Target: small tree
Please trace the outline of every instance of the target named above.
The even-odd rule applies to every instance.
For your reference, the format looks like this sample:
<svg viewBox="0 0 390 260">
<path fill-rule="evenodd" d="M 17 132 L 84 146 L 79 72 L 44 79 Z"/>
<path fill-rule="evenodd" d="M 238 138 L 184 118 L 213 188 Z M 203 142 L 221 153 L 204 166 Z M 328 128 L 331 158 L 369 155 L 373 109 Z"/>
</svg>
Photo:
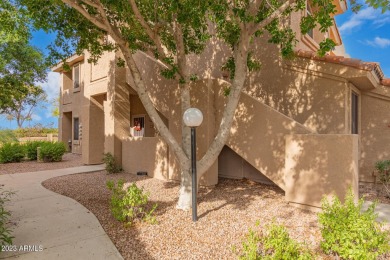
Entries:
<svg viewBox="0 0 390 260">
<path fill-rule="evenodd" d="M 43 89 L 39 86 L 32 86 L 28 88 L 28 94 L 21 94 L 18 98 L 14 100 L 14 106 L 5 108 L 2 110 L 0 112 L 7 115 L 7 118 L 11 118 L 15 119 L 19 128 L 23 128 L 22 127 L 25 121 L 31 121 L 34 112 L 36 108 L 40 107 L 41 108 L 45 108 L 45 104 L 47 96 Z"/>
</svg>

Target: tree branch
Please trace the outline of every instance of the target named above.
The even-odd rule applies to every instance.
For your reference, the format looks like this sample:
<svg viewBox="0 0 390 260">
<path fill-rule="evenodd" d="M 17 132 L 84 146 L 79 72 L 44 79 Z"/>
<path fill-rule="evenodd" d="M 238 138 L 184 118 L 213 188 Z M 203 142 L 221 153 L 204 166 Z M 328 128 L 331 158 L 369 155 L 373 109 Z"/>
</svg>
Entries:
<svg viewBox="0 0 390 260">
<path fill-rule="evenodd" d="M 166 54 L 165 54 L 161 40 L 157 33 L 158 32 L 153 31 L 145 20 L 141 13 L 140 12 L 135 1 L 136 0 L 129 0 L 129 2 L 134 13 L 134 14 L 139 22 L 155 45 L 159 54 L 162 58 L 166 58 Z"/>
<path fill-rule="evenodd" d="M 69 5 L 76 10 L 88 20 L 98 27 L 99 28 L 105 31 L 108 31 L 108 29 L 106 25 L 101 21 L 97 18 L 88 13 L 85 9 L 74 1 L 70 0 L 62 0 L 62 2 Z"/>
<path fill-rule="evenodd" d="M 280 17 L 283 12 L 295 2 L 294 0 L 289 0 L 286 2 L 277 9 L 269 16 L 259 23 L 255 24 L 252 25 L 250 29 L 249 27 L 248 33 L 249 35 L 253 35 L 254 33 L 267 25 L 271 22 L 276 18 Z"/>
<path fill-rule="evenodd" d="M 224 110 L 222 118 L 217 135 L 215 137 L 205 155 L 201 159 L 198 163 L 198 176 L 201 177 L 209 168 L 214 163 L 226 142 L 230 134 L 230 131 L 234 116 L 245 81 L 246 77 L 249 37 L 245 31 L 241 31 L 240 35 L 240 39 L 237 46 L 234 50 L 233 57 L 234 55 L 235 65 L 236 67 L 234 80 L 233 80 L 231 89 L 226 106 Z"/>
<path fill-rule="evenodd" d="M 175 17 L 174 26 L 174 37 L 176 44 L 177 60 L 179 71 L 178 69 L 178 74 L 186 81 L 187 81 L 189 76 L 188 73 L 187 68 L 187 64 L 185 50 L 182 27 Z"/>
</svg>

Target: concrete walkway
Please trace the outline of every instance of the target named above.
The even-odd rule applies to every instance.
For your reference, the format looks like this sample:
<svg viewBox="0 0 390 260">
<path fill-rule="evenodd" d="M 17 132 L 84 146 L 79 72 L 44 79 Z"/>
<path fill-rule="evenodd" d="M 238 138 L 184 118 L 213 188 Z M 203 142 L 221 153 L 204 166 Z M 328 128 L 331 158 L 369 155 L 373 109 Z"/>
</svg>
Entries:
<svg viewBox="0 0 390 260">
<path fill-rule="evenodd" d="M 8 247 L 14 252 L 4 252 L 0 253 L 0 259 L 91 259 L 95 260 L 100 259 L 123 259 L 114 245 L 102 228 L 96 217 L 83 206 L 74 200 L 45 189 L 40 183 L 50 178 L 69 174 L 98 171 L 104 168 L 101 164 L 93 166 L 83 166 L 65 169 L 52 170 L 28 173 L 0 175 L 0 183 L 5 185 L 4 190 L 12 190 L 16 192 L 7 207 L 11 212 L 11 221 L 16 224 L 12 232 L 14 246 Z"/>
<path fill-rule="evenodd" d="M 376 214 L 377 212 L 378 214 L 377 220 L 383 222 L 390 223 L 390 205 L 387 204 L 377 203 L 375 210 Z M 363 209 L 365 210 L 369 207 L 368 206 L 372 204 L 374 202 L 366 201 L 365 201 L 363 205 Z"/>
</svg>

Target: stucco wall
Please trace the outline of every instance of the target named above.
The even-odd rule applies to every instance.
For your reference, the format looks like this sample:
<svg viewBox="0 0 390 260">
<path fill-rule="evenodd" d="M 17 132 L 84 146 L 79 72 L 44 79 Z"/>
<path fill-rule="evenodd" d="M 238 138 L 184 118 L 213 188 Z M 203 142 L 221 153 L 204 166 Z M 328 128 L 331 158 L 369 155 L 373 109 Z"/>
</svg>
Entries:
<svg viewBox="0 0 390 260">
<path fill-rule="evenodd" d="M 271 107 L 309 128 L 311 131 L 324 134 L 347 134 L 347 126 L 345 123 L 345 114 L 348 85 L 346 80 L 340 77 L 330 75 L 338 73 L 339 68 L 326 63 L 328 70 L 326 74 L 317 72 L 322 69 L 321 64 L 310 64 L 302 59 L 297 59 L 290 61 L 281 59 L 277 47 L 269 44 L 267 45 L 260 45 L 254 52 L 261 62 L 262 66 L 261 70 L 250 74 L 246 82 L 245 92 Z"/>
<path fill-rule="evenodd" d="M 293 133 L 310 133 L 310 130 L 275 110 L 244 93 L 242 93 L 235 115 L 233 124 L 230 132 L 230 136 L 226 145 L 243 158 L 250 164 L 281 188 L 285 189 L 284 176 L 285 144 L 285 135 Z M 221 95 L 217 95 L 217 101 L 215 106 L 221 108 L 226 99 Z M 222 114 L 219 111 L 217 122 L 220 122 Z M 223 176 L 224 174 L 220 171 Z"/>
<path fill-rule="evenodd" d="M 168 179 L 168 147 L 160 138 L 156 137 L 140 137 L 130 138 L 130 137 L 122 141 L 122 153 L 123 157 L 122 166 L 125 171 L 135 174 L 139 171 L 147 172 L 148 176 L 163 180 Z"/>
<path fill-rule="evenodd" d="M 298 204 L 302 206 L 308 205 L 320 207 L 323 196 L 336 195 L 343 200 L 347 191 L 351 187 L 356 198 L 358 198 L 358 135 L 288 135 L 286 138 L 285 174 L 286 188 L 286 200 L 292 203 Z"/>
<path fill-rule="evenodd" d="M 361 114 L 361 159 L 360 163 L 361 181 L 365 181 L 370 182 L 374 181 L 372 174 L 376 162 L 380 160 L 390 160 L 390 147 L 389 149 L 390 141 L 390 87 L 381 86 L 375 93 L 364 93 L 361 97 L 361 105 L 362 109 Z"/>
</svg>

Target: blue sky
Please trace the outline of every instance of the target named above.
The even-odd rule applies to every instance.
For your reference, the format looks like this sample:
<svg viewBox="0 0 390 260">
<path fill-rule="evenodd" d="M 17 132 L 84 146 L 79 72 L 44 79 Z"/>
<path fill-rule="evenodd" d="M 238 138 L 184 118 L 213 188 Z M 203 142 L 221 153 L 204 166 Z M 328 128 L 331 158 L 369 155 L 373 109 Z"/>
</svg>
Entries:
<svg viewBox="0 0 390 260">
<path fill-rule="evenodd" d="M 380 10 L 376 10 L 372 8 L 364 8 L 359 13 L 355 14 L 349 11 L 335 17 L 347 54 L 352 58 L 356 58 L 365 61 L 379 62 L 382 69 L 386 77 L 390 78 L 390 12 L 382 14 Z"/>
<path fill-rule="evenodd" d="M 379 62 L 386 77 L 390 77 L 390 12 L 383 14 L 378 10 L 370 8 L 364 8 L 357 15 L 348 10 L 343 14 L 336 16 L 336 22 L 344 44 L 346 52 L 351 58 L 360 59 L 364 61 Z M 45 109 L 38 109 L 34 115 L 31 125 L 39 123 L 45 125 L 52 124 L 56 128 L 59 121 L 51 116 L 51 105 L 47 104 Z M 49 72 L 47 82 L 41 84 L 48 95 L 49 100 L 55 99 L 58 95 L 59 91 L 59 73 Z M 47 34 L 42 31 L 38 31 L 33 33 L 31 44 L 38 47 L 47 54 L 46 48 L 54 39 L 54 34 Z M 16 123 L 7 121 L 5 118 L 0 116 L 0 128 L 17 128 Z"/>
</svg>

